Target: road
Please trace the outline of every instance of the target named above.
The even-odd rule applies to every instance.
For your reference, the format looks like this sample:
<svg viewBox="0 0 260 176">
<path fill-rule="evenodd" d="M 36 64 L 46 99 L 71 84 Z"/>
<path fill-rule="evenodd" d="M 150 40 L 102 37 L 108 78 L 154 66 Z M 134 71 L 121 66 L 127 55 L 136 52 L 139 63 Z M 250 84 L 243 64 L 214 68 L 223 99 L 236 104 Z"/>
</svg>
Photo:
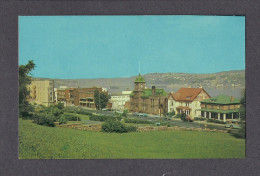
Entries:
<svg viewBox="0 0 260 176">
<path fill-rule="evenodd" d="M 198 121 L 192 122 L 185 122 L 179 119 L 175 119 L 171 120 L 164 120 L 170 123 L 171 125 L 176 126 L 190 128 L 200 128 L 204 129 L 205 128 L 205 124 L 207 125 L 206 128 L 213 130 L 215 129 L 220 130 L 227 130 L 224 124 L 219 124 L 209 123 L 202 121 L 203 122 Z M 93 113 L 105 115 L 114 115 L 115 113 L 115 111 L 106 111 L 91 109 L 83 107 L 81 107 L 81 108 Z M 155 122 L 160 120 L 159 118 L 151 117 L 143 117 L 135 116 L 131 114 L 128 114 L 128 117 L 137 118 L 146 120 L 150 120 Z"/>
</svg>

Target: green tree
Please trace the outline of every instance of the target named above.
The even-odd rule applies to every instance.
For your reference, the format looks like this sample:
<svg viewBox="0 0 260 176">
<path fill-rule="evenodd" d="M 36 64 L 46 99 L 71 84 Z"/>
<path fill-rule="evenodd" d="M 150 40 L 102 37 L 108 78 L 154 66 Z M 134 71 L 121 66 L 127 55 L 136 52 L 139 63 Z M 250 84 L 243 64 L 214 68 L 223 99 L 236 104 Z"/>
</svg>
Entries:
<svg viewBox="0 0 260 176">
<path fill-rule="evenodd" d="M 128 113 L 128 109 L 124 109 L 122 115 L 123 117 L 127 118 Z"/>
<path fill-rule="evenodd" d="M 240 117 L 241 121 L 245 121 L 246 119 L 246 91 L 245 88 L 242 92 L 242 96 L 240 100 L 241 105 L 240 110 Z"/>
<path fill-rule="evenodd" d="M 28 89 L 27 88 L 28 85 L 30 84 L 31 80 L 30 72 L 35 68 L 35 64 L 32 60 L 28 60 L 30 61 L 25 65 L 20 65 L 19 68 L 19 112 L 20 116 L 28 116 L 30 111 L 34 110 L 33 109 L 33 106 L 29 104 L 29 103 L 27 100 L 27 95 L 28 97 L 30 93 Z"/>
<path fill-rule="evenodd" d="M 95 90 L 94 94 L 94 98 L 96 109 L 100 109 L 98 110 L 102 109 L 106 107 L 110 97 L 108 97 L 110 96 L 105 94 L 101 92 L 100 92 L 97 90 Z"/>
</svg>

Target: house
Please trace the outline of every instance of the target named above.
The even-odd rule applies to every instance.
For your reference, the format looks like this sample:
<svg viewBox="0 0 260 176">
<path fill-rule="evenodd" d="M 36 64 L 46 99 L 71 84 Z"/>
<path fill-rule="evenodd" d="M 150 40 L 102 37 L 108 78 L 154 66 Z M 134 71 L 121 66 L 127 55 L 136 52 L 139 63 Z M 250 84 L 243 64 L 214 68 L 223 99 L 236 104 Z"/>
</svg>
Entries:
<svg viewBox="0 0 260 176">
<path fill-rule="evenodd" d="M 37 104 L 48 106 L 54 104 L 54 80 L 32 80 L 30 84 L 28 85 L 28 89 L 30 93 L 28 97 L 27 97 L 29 102 L 32 104 L 36 103 Z"/>
<path fill-rule="evenodd" d="M 167 104 L 168 102 L 167 97 L 167 93 L 162 89 L 156 89 L 153 85 L 151 89 L 147 88 L 145 88 L 145 81 L 143 77 L 139 74 L 136 78 L 134 84 L 135 82 L 135 87 L 131 95 L 130 96 L 130 111 L 133 112 L 140 112 L 150 114 L 160 115 L 167 112 Z"/>
<path fill-rule="evenodd" d="M 220 95 L 216 97 L 201 101 L 201 116 L 205 118 L 211 118 L 221 120 L 225 122 L 226 121 L 230 119 L 240 119 L 240 114 L 239 112 L 241 104 L 239 99 L 236 99 L 232 96 Z"/>
<path fill-rule="evenodd" d="M 183 113 L 184 113 L 192 119 L 195 117 L 200 117 L 201 113 L 201 109 L 200 102 L 203 100 L 211 98 L 209 94 L 202 88 L 181 88 L 175 93 L 171 93 L 168 97 L 168 112 L 173 112 L 173 110 L 176 114 Z"/>
<path fill-rule="evenodd" d="M 131 91 L 122 91 L 122 93 L 113 93 L 112 92 L 110 101 L 112 104 L 112 109 L 115 110 L 124 110 L 125 108 L 126 101 L 127 102 L 131 101 L 130 100 L 130 94 L 133 92 Z"/>
</svg>

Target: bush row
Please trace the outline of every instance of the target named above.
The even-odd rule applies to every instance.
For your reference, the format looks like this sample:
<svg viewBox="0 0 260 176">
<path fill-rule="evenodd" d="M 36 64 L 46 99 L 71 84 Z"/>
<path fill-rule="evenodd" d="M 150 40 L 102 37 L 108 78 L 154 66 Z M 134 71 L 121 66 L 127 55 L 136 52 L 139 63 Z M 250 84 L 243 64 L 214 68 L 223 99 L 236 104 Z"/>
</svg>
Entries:
<svg viewBox="0 0 260 176">
<path fill-rule="evenodd" d="M 112 133 L 110 132 L 122 133 L 131 132 L 135 132 L 137 129 L 137 127 L 133 126 L 127 126 L 120 122 L 119 120 L 115 119 L 110 119 L 106 121 L 102 124 L 102 131 L 105 132 Z"/>
<path fill-rule="evenodd" d="M 226 124 L 226 122 L 214 119 L 208 119 L 207 122 L 211 122 L 223 124 Z"/>
<path fill-rule="evenodd" d="M 115 119 L 120 121 L 122 118 L 121 116 L 113 116 L 99 115 L 95 115 L 93 114 L 90 116 L 89 117 L 90 120 L 99 121 L 105 121 L 110 119 L 114 119 L 115 121 Z"/>
<path fill-rule="evenodd" d="M 128 118 L 124 119 L 124 122 L 127 123 L 131 123 L 144 124 L 153 124 L 153 122 L 147 120 L 135 119 Z"/>
<path fill-rule="evenodd" d="M 194 116 L 194 120 L 205 121 L 206 119 L 205 118 L 195 117 Z"/>
</svg>

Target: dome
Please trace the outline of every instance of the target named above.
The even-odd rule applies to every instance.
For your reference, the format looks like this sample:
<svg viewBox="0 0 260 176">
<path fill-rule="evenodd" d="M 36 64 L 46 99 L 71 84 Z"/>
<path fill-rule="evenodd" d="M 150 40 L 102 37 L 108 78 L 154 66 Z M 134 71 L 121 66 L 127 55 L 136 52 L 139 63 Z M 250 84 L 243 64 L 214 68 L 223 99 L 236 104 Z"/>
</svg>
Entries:
<svg viewBox="0 0 260 176">
<path fill-rule="evenodd" d="M 144 84 L 145 80 L 140 74 L 139 72 L 139 75 L 136 77 L 135 82 L 143 82 Z"/>
</svg>

